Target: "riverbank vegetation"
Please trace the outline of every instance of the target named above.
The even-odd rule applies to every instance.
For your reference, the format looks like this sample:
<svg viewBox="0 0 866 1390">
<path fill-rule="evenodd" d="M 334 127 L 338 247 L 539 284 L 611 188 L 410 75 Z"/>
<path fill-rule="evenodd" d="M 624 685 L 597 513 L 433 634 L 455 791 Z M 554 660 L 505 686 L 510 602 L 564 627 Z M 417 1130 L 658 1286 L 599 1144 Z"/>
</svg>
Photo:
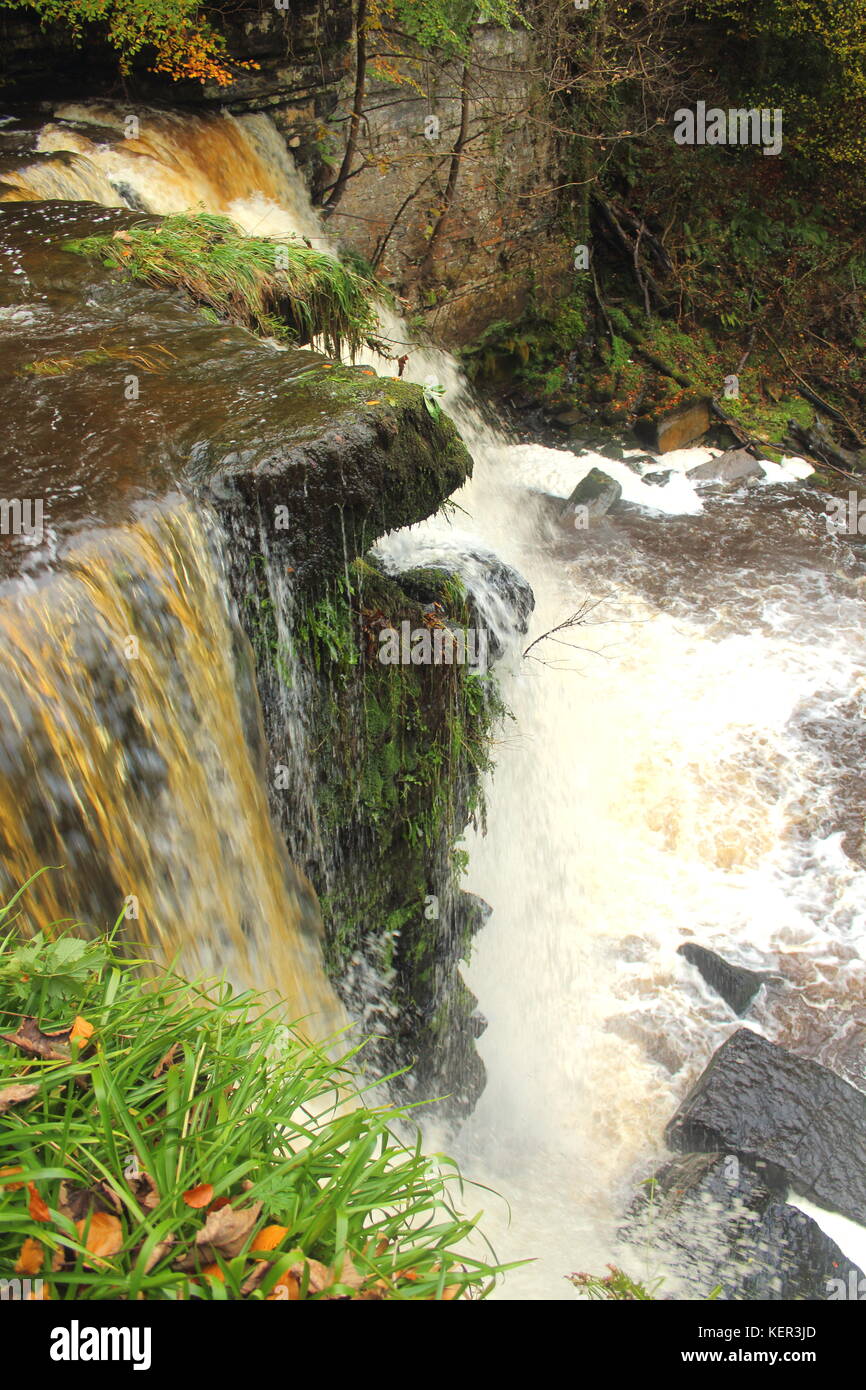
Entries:
<svg viewBox="0 0 866 1390">
<path fill-rule="evenodd" d="M 360 1081 L 358 1050 L 336 1041 L 337 1060 L 284 1023 L 278 1004 L 148 967 L 144 988 L 138 962 L 116 939 L 86 940 L 67 930 L 23 940 L 6 920 L 0 963 L 0 1274 L 30 1281 L 31 1296 L 54 1299 L 443 1300 L 484 1297 L 494 1284 L 498 1266 L 458 1252 L 476 1223 L 455 1211 L 448 1193 L 458 1185 L 454 1166 L 396 1138 L 393 1126 L 406 1116 L 377 1100 Z"/>
</svg>

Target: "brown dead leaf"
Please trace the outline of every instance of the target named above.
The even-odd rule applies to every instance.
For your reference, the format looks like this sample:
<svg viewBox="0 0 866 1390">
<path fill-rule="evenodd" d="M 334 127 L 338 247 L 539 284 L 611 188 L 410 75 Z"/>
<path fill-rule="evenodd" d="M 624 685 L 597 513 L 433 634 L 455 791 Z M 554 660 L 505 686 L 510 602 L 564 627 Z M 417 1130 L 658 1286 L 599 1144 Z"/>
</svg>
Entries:
<svg viewBox="0 0 866 1390">
<path fill-rule="evenodd" d="M 96 1186 L 95 1192 L 102 1198 L 104 1203 L 117 1214 L 120 1215 L 123 1209 L 123 1201 L 119 1194 L 111 1184 L 105 1180 L 101 1180 Z"/>
<path fill-rule="evenodd" d="M 79 1186 L 63 1180 L 60 1185 L 58 1209 L 61 1214 L 76 1225 L 96 1210 L 106 1213 L 120 1212 L 123 1206 L 118 1195 L 112 1187 L 104 1181 L 90 1188 Z"/>
<path fill-rule="evenodd" d="M 72 1032 L 72 1026 L 54 1033 L 45 1033 L 39 1027 L 35 1018 L 27 1018 L 22 1021 L 15 1034 L 2 1034 L 2 1039 L 17 1047 L 28 1056 L 38 1057 L 44 1060 L 56 1060 L 61 1061 L 70 1060 L 71 1054 L 68 1043 Z"/>
<path fill-rule="evenodd" d="M 364 1286 L 354 1297 L 354 1301 L 380 1301 L 385 1300 L 390 1289 L 390 1285 L 384 1280 L 380 1279 Z"/>
<path fill-rule="evenodd" d="M 100 1261 L 109 1258 L 117 1253 L 123 1244 L 123 1227 L 118 1217 L 107 1212 L 94 1211 L 91 1215 L 75 1223 L 80 1238 L 88 1251 Z"/>
<path fill-rule="evenodd" d="M 180 1049 L 180 1042 L 174 1042 L 155 1067 L 152 1074 L 153 1079 L 158 1079 L 174 1062 Z"/>
<path fill-rule="evenodd" d="M 292 1266 L 289 1273 L 295 1277 L 301 1287 L 303 1287 L 305 1271 L 308 1271 L 307 1294 L 312 1295 L 322 1292 L 334 1282 L 332 1270 L 320 1262 L 312 1259 L 306 1259 Z"/>
<path fill-rule="evenodd" d="M 333 1282 L 357 1290 L 365 1286 L 366 1279 L 357 1270 L 347 1252 L 343 1258 L 342 1267 L 339 1274 L 333 1278 Z"/>
<path fill-rule="evenodd" d="M 217 1253 L 230 1260 L 240 1253 L 257 1221 L 263 1204 L 259 1201 L 249 1207 L 237 1209 L 228 1204 L 217 1211 L 209 1211 L 204 1225 L 196 1236 L 195 1249 L 176 1261 L 176 1267 L 187 1272 L 215 1263 L 215 1257 Z"/>
<path fill-rule="evenodd" d="M 209 1206 L 213 1198 L 214 1190 L 212 1184 L 206 1183 L 189 1189 L 182 1194 L 182 1199 L 187 1206 L 194 1209 L 201 1209 Z"/>
<path fill-rule="evenodd" d="M 51 1220 L 51 1216 L 48 1206 L 39 1194 L 35 1184 L 31 1182 L 28 1183 L 29 1199 L 29 1213 L 32 1219 L 38 1222 L 47 1222 Z"/>
<path fill-rule="evenodd" d="M 153 1210 L 159 1205 L 160 1195 L 154 1179 L 146 1171 L 142 1170 L 138 1177 L 129 1182 L 130 1188 L 140 1207 L 147 1211 Z"/>
<path fill-rule="evenodd" d="M 44 1250 L 40 1242 L 28 1236 L 23 1243 L 15 1267 L 16 1274 L 37 1275 L 41 1269 L 44 1259 Z"/>
<path fill-rule="evenodd" d="M 176 1241 L 176 1237 L 170 1233 L 166 1238 L 156 1244 L 147 1259 L 145 1265 L 145 1274 L 149 1273 L 158 1263 L 170 1253 Z"/>
<path fill-rule="evenodd" d="M 14 1084 L 3 1089 L 0 1093 L 0 1114 L 4 1113 L 13 1106 L 33 1098 L 40 1090 L 40 1083 L 28 1083 L 24 1084 Z"/>
</svg>

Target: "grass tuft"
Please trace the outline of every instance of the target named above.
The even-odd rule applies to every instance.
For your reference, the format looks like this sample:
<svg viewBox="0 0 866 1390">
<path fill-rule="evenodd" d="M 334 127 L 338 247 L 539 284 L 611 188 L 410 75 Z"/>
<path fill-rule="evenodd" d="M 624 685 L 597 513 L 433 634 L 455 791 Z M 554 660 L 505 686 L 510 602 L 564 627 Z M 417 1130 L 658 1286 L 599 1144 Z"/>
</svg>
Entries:
<svg viewBox="0 0 866 1390">
<path fill-rule="evenodd" d="M 87 941 L 68 933 L 23 941 L 10 931 L 0 948 L 0 1278 L 42 1280 L 36 1295 L 57 1300 L 148 1299 L 285 1299 L 428 1300 L 486 1296 L 501 1268 L 459 1252 L 475 1223 L 454 1210 L 448 1194 L 458 1176 L 452 1162 L 400 1141 L 391 1128 L 401 1112 L 366 1102 L 350 1051 L 337 1062 L 286 1026 L 253 994 L 235 995 L 226 984 L 212 991 L 165 970 L 144 985 L 135 960 L 124 958 L 110 939 Z"/>
<path fill-rule="evenodd" d="M 182 288 L 220 318 L 268 335 L 304 343 L 320 339 L 328 352 L 338 357 L 347 348 L 351 354 L 376 334 L 378 324 L 375 306 L 377 287 L 356 270 L 298 240 L 246 236 L 227 217 L 206 213 L 167 216 L 160 224 L 138 224 L 109 236 L 95 236 L 67 243 L 67 249 L 80 254 L 102 257 L 105 264 L 158 287 Z"/>
</svg>

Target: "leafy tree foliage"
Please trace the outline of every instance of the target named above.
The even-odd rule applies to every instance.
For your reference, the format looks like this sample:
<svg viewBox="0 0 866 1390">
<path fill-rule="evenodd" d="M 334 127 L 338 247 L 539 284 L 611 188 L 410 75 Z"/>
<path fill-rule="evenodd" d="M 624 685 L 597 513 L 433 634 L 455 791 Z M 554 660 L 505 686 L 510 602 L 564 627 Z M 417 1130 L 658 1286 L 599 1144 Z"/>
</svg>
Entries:
<svg viewBox="0 0 866 1390">
<path fill-rule="evenodd" d="M 136 55 L 153 53 L 152 69 L 174 80 L 212 81 L 227 86 L 233 79 L 223 38 L 212 28 L 198 0 L 0 0 L 0 7 L 34 9 L 44 24 L 59 22 L 65 24 L 79 41 L 83 39 L 86 25 L 98 24 L 109 43 L 118 53 L 121 71 L 127 74 Z M 243 63 L 234 66 L 251 67 L 257 64 Z"/>
<path fill-rule="evenodd" d="M 720 75 L 754 104 L 783 108 L 787 129 L 800 152 L 826 165 L 859 167 L 866 156 L 866 7 L 861 0 L 697 0 L 696 14 L 718 28 L 720 39 Z"/>
</svg>

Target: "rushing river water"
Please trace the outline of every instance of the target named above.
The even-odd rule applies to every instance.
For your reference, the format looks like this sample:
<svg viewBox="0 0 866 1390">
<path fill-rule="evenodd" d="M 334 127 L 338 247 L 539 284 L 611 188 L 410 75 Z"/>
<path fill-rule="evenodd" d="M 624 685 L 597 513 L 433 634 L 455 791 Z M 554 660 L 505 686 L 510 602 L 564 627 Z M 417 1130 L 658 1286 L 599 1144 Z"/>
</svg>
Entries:
<svg viewBox="0 0 866 1390">
<path fill-rule="evenodd" d="M 505 1296 L 574 1298 L 565 1273 L 602 1266 L 615 1255 L 617 1223 L 636 1185 L 660 1160 L 664 1125 L 717 1046 L 740 1024 L 676 951 L 691 939 L 743 965 L 776 972 L 798 987 L 766 989 L 750 1012 L 749 1025 L 863 1086 L 864 979 L 864 672 L 866 668 L 866 568 L 849 542 L 829 534 L 821 496 L 805 483 L 803 465 L 776 467 L 760 485 L 699 493 L 684 474 L 706 451 L 664 457 L 673 475 L 662 488 L 641 481 L 656 465 L 516 442 L 484 420 L 447 354 L 409 346 L 408 378 L 439 383 L 477 464 L 454 522 L 438 517 L 380 542 L 382 557 L 400 565 L 447 559 L 458 567 L 495 620 L 497 607 L 477 557 L 490 550 L 525 574 L 537 597 L 530 634 L 511 645 L 499 672 L 513 717 L 500 732 L 485 835 L 469 832 L 469 883 L 493 908 L 465 974 L 490 1025 L 478 1044 L 488 1070 L 487 1090 L 455 1143 L 467 1176 L 503 1194 L 474 1197 L 501 1258 L 537 1260 L 505 1281 Z M 327 240 L 268 118 L 156 118 L 136 144 L 82 126 L 95 112 L 74 109 L 38 137 L 42 154 L 73 148 L 78 192 L 70 192 L 50 159 L 20 169 L 12 196 L 90 197 L 165 212 L 197 204 L 229 213 L 248 229 Z M 581 532 L 562 513 L 562 501 L 596 463 L 623 483 L 623 500 L 609 517 Z M 524 649 L 588 604 L 584 623 Z M 385 330 L 404 351 L 405 325 L 384 315 Z M 116 132 L 121 118 L 103 109 L 95 115 Z"/>
</svg>

